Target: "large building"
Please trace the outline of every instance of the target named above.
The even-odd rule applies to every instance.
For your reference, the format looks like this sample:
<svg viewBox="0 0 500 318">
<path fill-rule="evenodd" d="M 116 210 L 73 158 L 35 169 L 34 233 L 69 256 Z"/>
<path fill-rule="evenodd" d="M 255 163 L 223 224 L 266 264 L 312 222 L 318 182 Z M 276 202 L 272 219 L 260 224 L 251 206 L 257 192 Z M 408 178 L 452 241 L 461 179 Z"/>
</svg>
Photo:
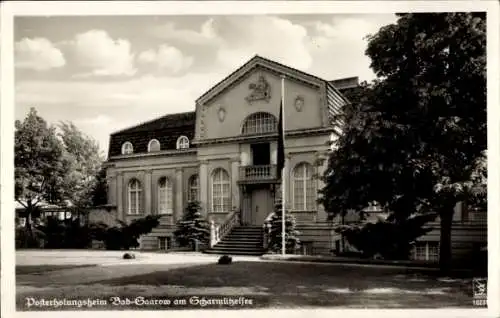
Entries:
<svg viewBox="0 0 500 318">
<path fill-rule="evenodd" d="M 174 243 L 173 234 L 175 224 L 183 215 L 187 202 L 197 200 L 201 202 L 204 215 L 213 223 L 212 248 L 232 250 L 240 244 L 225 245 L 220 241 L 236 227 L 241 235 L 260 236 L 260 229 L 271 212 L 275 201 L 282 194 L 276 168 L 277 160 L 278 121 L 282 92 L 282 77 L 284 81 L 285 168 L 283 177 L 286 188 L 286 207 L 297 219 L 301 233 L 302 251 L 309 254 L 328 254 L 340 246 L 327 221 L 327 214 L 317 200 L 317 190 L 323 186 L 319 177 L 325 170 L 330 138 L 339 133 L 340 128 L 333 118 L 348 101 L 342 92 L 357 86 L 357 77 L 332 81 L 322 79 L 261 57 L 256 56 L 198 98 L 193 112 L 167 115 L 112 134 L 110 140 L 107 168 L 109 186 L 108 199 L 120 219 L 127 221 L 150 214 L 163 214 L 160 226 L 141 239 L 141 249 L 169 249 Z M 427 259 L 430 248 L 425 246 Z M 260 253 L 258 249 L 249 252 Z"/>
</svg>

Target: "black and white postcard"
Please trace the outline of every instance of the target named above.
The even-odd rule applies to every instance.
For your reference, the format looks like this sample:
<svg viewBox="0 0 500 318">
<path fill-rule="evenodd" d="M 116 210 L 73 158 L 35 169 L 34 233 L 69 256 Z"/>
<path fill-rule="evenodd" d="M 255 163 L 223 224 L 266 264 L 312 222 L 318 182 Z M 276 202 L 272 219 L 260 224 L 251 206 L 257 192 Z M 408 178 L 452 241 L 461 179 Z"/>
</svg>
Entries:
<svg viewBox="0 0 500 318">
<path fill-rule="evenodd" d="M 2 316 L 75 315 L 168 315 L 343 315 L 493 317 L 499 314 L 498 128 L 499 82 L 498 2 L 491 1 L 365 1 L 235 1 L 81 2 L 15 2 L 2 4 L 1 212 L 2 224 Z"/>
</svg>

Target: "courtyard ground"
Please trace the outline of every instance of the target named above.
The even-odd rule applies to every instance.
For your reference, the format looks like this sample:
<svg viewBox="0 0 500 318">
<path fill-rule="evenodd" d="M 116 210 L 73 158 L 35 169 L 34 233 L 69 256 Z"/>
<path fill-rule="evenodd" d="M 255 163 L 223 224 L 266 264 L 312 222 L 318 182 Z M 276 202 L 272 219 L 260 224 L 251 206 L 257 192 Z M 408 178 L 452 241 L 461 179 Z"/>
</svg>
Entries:
<svg viewBox="0 0 500 318">
<path fill-rule="evenodd" d="M 137 253 L 137 259 L 128 261 L 120 259 L 123 252 L 91 251 L 17 251 L 16 296 L 18 310 L 75 310 L 78 303 L 67 303 L 71 300 L 103 300 L 100 304 L 95 303 L 92 307 L 80 302 L 82 309 L 98 310 L 161 309 L 227 308 L 233 309 L 318 307 L 369 308 L 417 308 L 472 307 L 472 288 L 470 278 L 441 278 L 431 271 L 383 266 L 355 266 L 344 264 L 298 263 L 278 261 L 264 261 L 257 257 L 234 257 L 232 265 L 216 265 L 217 256 L 200 254 L 169 254 Z M 48 303 L 42 305 L 41 300 L 67 300 L 65 305 L 58 307 Z"/>
</svg>

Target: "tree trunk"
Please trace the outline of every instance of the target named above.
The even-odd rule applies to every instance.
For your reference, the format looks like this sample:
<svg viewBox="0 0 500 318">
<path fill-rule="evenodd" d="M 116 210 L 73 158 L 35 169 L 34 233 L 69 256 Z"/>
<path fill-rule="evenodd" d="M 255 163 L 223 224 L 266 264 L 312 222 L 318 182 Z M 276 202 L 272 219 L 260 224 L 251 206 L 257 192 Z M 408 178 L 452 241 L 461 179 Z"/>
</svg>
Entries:
<svg viewBox="0 0 500 318">
<path fill-rule="evenodd" d="M 32 208 L 31 204 L 28 204 L 28 206 L 25 210 L 24 217 L 25 215 L 25 229 L 26 233 L 25 237 L 24 248 L 30 248 L 32 247 L 33 237 L 32 226 L 30 221 L 32 213 Z"/>
<path fill-rule="evenodd" d="M 442 274 L 448 274 L 451 269 L 451 231 L 453 215 L 454 211 L 453 206 L 449 207 L 450 206 L 441 210 L 440 217 L 440 238 L 439 257 L 439 261 L 440 269 Z"/>
</svg>

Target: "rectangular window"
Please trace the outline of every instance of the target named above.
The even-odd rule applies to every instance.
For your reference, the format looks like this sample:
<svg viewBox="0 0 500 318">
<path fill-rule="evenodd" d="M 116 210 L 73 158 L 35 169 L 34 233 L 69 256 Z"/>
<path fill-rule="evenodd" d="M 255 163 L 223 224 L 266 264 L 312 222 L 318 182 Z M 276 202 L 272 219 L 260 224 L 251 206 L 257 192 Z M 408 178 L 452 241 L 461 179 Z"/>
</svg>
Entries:
<svg viewBox="0 0 500 318">
<path fill-rule="evenodd" d="M 439 262 L 439 243 L 430 241 L 426 242 L 422 241 L 423 242 L 417 242 L 414 247 L 410 255 L 412 260 L 428 261 L 433 262 Z"/>
<path fill-rule="evenodd" d="M 167 250 L 171 248 L 171 238 L 169 237 L 158 237 L 158 249 L 161 250 Z"/>
</svg>

